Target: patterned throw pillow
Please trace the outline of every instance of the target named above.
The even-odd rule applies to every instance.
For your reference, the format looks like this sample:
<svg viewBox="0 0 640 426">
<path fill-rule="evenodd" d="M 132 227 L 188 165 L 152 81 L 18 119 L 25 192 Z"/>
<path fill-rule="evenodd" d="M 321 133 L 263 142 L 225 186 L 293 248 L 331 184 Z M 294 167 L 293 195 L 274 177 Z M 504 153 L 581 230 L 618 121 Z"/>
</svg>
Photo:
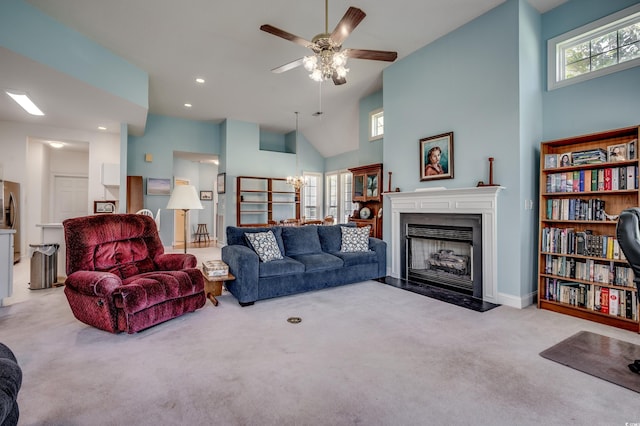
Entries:
<svg viewBox="0 0 640 426">
<path fill-rule="evenodd" d="M 248 233 L 245 234 L 247 239 L 262 262 L 268 262 L 274 260 L 283 259 L 283 257 L 273 232 L 270 230 L 266 232 Z"/>
<path fill-rule="evenodd" d="M 370 231 L 370 226 L 362 227 L 343 227 L 341 229 L 342 233 L 341 252 L 365 252 L 369 251 L 368 246 Z"/>
</svg>

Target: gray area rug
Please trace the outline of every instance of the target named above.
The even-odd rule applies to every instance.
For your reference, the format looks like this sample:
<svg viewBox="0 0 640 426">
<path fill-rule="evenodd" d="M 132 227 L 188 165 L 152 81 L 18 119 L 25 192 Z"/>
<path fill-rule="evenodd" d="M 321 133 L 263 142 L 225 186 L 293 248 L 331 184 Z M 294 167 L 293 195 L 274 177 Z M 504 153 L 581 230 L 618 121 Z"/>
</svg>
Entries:
<svg viewBox="0 0 640 426">
<path fill-rule="evenodd" d="M 640 345 L 634 344 L 617 339 L 585 331 L 581 331 L 540 353 L 541 356 L 580 371 L 640 393 L 640 375 L 632 372 L 628 369 L 628 364 L 633 363 L 635 359 L 640 359 Z"/>
</svg>

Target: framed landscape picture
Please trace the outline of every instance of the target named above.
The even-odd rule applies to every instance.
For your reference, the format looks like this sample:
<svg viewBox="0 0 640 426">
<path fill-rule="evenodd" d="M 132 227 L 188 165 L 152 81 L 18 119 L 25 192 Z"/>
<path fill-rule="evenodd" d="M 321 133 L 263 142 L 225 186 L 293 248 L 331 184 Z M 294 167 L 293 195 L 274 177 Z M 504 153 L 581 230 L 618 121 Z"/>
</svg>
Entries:
<svg viewBox="0 0 640 426">
<path fill-rule="evenodd" d="M 213 198 L 213 191 L 202 191 L 201 189 L 200 194 L 200 200 L 212 200 Z"/>
<path fill-rule="evenodd" d="M 420 180 L 423 181 L 453 178 L 453 132 L 446 133 L 421 139 L 419 144 L 420 172 Z"/>
<path fill-rule="evenodd" d="M 171 179 L 157 178 L 147 178 L 147 195 L 170 195 L 171 185 Z"/>
</svg>

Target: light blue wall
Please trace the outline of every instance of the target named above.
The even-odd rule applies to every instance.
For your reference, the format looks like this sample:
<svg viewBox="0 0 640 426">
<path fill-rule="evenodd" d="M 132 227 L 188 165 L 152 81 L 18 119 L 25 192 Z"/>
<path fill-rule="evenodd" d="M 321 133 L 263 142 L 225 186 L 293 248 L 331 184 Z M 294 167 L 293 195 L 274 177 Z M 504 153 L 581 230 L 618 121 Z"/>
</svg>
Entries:
<svg viewBox="0 0 640 426">
<path fill-rule="evenodd" d="M 280 133 L 268 132 L 260 129 L 260 138 L 259 149 L 261 150 L 281 152 L 286 152 L 290 153 L 294 150 L 285 143 L 285 135 Z"/>
<path fill-rule="evenodd" d="M 543 120 L 544 126 L 543 139 L 548 140 L 624 127 L 640 123 L 640 67 L 636 67 L 551 91 L 546 91 L 546 71 L 544 75 L 545 90 L 543 94 Z M 546 40 L 638 3 L 637 0 L 573 0 L 547 13 L 542 16 L 542 39 L 541 47 L 544 57 L 544 65 L 546 69 Z"/>
<path fill-rule="evenodd" d="M 359 132 L 358 149 L 331 157 L 325 158 L 324 170 L 328 172 L 347 169 L 352 167 L 383 162 L 383 156 L 384 138 L 370 142 L 368 139 L 369 133 L 369 116 L 370 112 L 383 107 L 383 91 L 381 90 L 361 99 L 359 103 Z M 386 178 L 382 180 L 386 182 Z"/>
<path fill-rule="evenodd" d="M 488 181 L 488 157 L 494 157 L 494 180 L 507 188 L 499 194 L 498 267 L 498 291 L 509 295 L 520 296 L 520 240 L 513 237 L 513 229 L 520 229 L 520 174 L 516 159 L 520 158 L 519 75 L 519 1 L 510 0 L 502 5 L 387 68 L 383 73 L 385 123 L 384 172 L 393 171 L 393 186 L 405 191 L 413 191 L 417 188 L 442 186 L 450 188 L 473 187 L 480 181 Z M 454 131 L 454 179 L 420 182 L 419 159 L 419 139 Z M 384 236 L 390 235 L 390 216 L 384 216 Z"/>
<path fill-rule="evenodd" d="M 182 169 L 174 170 L 174 151 L 179 151 L 219 155 L 221 150 L 220 131 L 220 125 L 207 122 L 196 121 L 157 115 L 149 115 L 144 137 L 129 136 L 127 152 L 128 159 L 127 166 L 127 175 L 143 176 L 145 190 L 144 207 L 154 211 L 161 208 L 161 226 L 160 233 L 163 244 L 170 245 L 173 239 L 173 212 L 165 209 L 170 196 L 146 195 L 146 178 L 167 178 L 172 180 L 172 186 L 174 176 L 185 177 Z M 194 183 L 198 181 L 199 177 L 198 167 L 193 167 L 193 173 L 188 173 L 192 178 Z M 146 153 L 153 154 L 153 162 L 148 163 L 144 161 Z M 204 189 L 208 189 L 211 185 L 208 181 Z M 199 181 L 196 187 L 200 190 Z"/>
<path fill-rule="evenodd" d="M 379 163 L 383 161 L 383 152 L 384 138 L 372 141 L 369 141 L 369 114 L 375 110 L 383 107 L 383 92 L 379 91 L 360 100 L 359 105 L 359 145 L 358 154 L 359 162 L 356 164 L 351 164 L 350 167 Z"/>
<path fill-rule="evenodd" d="M 1 0 L 0 5 L 0 45 L 40 63 L 47 65 L 55 69 L 145 108 L 148 109 L 148 74 L 77 32 L 61 24 L 43 13 L 35 7 L 21 0 Z"/>
<path fill-rule="evenodd" d="M 540 50 L 541 30 L 541 15 L 526 1 L 520 1 L 519 16 L 519 76 L 520 98 L 519 110 L 520 114 L 520 135 L 521 147 L 519 159 L 519 171 L 520 193 L 519 204 L 520 226 L 519 235 L 524 236 L 519 239 L 520 247 L 520 294 L 534 302 L 534 294 L 537 290 L 537 273 L 538 211 L 537 207 L 538 193 L 538 185 L 539 145 L 542 135 L 542 76 L 543 64 Z M 503 238 L 512 238 L 511 234 L 505 234 Z"/>
</svg>

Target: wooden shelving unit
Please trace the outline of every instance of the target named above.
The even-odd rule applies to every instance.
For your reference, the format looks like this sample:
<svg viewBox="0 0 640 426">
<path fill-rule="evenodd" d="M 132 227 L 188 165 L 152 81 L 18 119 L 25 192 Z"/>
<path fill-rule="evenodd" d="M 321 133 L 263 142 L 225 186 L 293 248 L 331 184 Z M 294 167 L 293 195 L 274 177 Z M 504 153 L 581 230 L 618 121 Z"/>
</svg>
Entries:
<svg viewBox="0 0 640 426">
<path fill-rule="evenodd" d="M 349 169 L 353 176 L 352 195 L 352 200 L 359 204 L 358 212 L 349 218 L 349 222 L 354 222 L 359 226 L 371 226 L 371 236 L 382 239 L 382 163 L 373 164 Z M 365 206 L 368 210 L 368 217 L 364 218 L 362 213 Z"/>
<path fill-rule="evenodd" d="M 639 127 L 635 126 L 598 133 L 545 142 L 541 143 L 540 164 L 539 242 L 538 247 L 539 264 L 538 279 L 538 307 L 640 333 L 636 290 L 631 270 L 615 239 L 618 213 L 627 208 L 640 205 L 640 192 L 638 188 L 638 159 L 637 150 Z M 630 159 L 626 154 L 624 160 L 587 164 L 571 164 L 560 167 L 563 156 L 598 149 L 608 150 L 615 145 L 627 146 L 635 140 L 635 155 Z"/>
<path fill-rule="evenodd" d="M 285 178 L 275 178 L 240 176 L 237 178 L 236 207 L 236 222 L 238 227 L 250 227 L 267 226 L 271 223 L 278 222 L 283 219 L 292 218 L 300 219 L 300 192 L 287 184 Z"/>
</svg>

